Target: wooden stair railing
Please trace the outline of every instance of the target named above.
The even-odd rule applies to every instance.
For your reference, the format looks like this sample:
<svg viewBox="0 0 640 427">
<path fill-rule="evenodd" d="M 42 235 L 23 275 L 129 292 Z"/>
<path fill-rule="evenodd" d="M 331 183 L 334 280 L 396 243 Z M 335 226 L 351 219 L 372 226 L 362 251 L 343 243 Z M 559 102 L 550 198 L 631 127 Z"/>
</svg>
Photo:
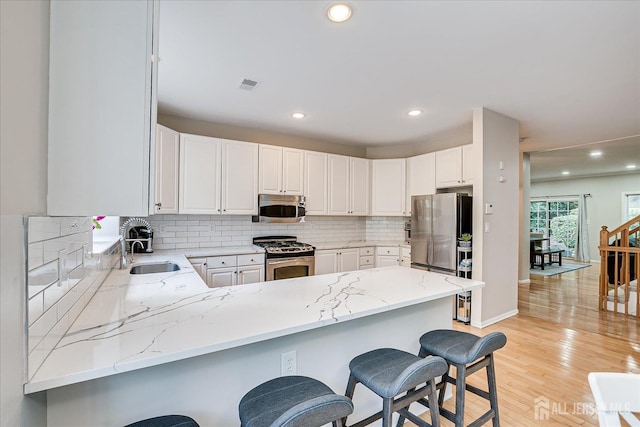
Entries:
<svg viewBox="0 0 640 427">
<path fill-rule="evenodd" d="M 638 291 L 638 276 L 640 272 L 640 215 L 623 224 L 610 232 L 605 225 L 600 232 L 600 243 L 599 247 L 601 263 L 599 282 L 599 310 L 606 311 L 623 312 L 627 315 L 635 315 L 636 318 L 640 318 L 640 297 Z M 635 285 L 631 284 L 631 271 L 635 272 Z M 609 261 L 613 257 L 612 270 Z M 619 303 L 624 305 L 624 310 L 620 309 Z M 634 247 L 629 242 L 633 241 Z M 609 284 L 611 278 L 613 284 Z"/>
</svg>

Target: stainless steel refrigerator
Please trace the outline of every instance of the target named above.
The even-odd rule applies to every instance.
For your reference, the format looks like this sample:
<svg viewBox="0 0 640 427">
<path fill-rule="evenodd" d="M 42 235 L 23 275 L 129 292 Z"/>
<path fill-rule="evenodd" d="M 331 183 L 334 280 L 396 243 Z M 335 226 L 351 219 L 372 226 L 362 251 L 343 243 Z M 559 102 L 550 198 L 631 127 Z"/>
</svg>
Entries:
<svg viewBox="0 0 640 427">
<path fill-rule="evenodd" d="M 411 239 L 411 268 L 427 269 L 448 274 L 457 274 L 458 261 L 457 256 L 457 239 L 464 233 L 472 234 L 472 197 L 465 194 L 455 193 L 445 193 L 441 194 L 412 196 Z"/>
</svg>

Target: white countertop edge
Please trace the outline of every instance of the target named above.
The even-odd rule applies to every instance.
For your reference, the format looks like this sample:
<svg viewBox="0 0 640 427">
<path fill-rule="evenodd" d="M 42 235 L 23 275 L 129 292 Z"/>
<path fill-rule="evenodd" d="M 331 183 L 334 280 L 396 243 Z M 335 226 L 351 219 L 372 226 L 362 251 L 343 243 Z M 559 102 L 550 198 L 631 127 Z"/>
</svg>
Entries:
<svg viewBox="0 0 640 427">
<path fill-rule="evenodd" d="M 411 244 L 404 241 L 346 241 L 338 242 L 310 243 L 318 250 L 342 249 L 349 248 L 376 247 L 392 247 L 396 246 L 401 247 L 406 247 L 410 248 Z"/>
<path fill-rule="evenodd" d="M 46 380 L 29 382 L 24 385 L 24 393 L 28 394 L 100 378 L 186 359 L 268 340 L 296 333 L 303 332 L 346 321 L 353 320 L 405 307 L 416 305 L 454 295 L 459 293 L 481 288 L 485 286 L 484 282 L 477 282 L 473 285 L 463 287 L 459 289 L 442 292 L 408 301 L 377 307 L 341 317 L 308 323 L 229 341 L 222 343 L 184 350 L 126 363 L 119 364 L 117 369 L 111 368 L 100 368 L 90 371 L 86 371 Z"/>
</svg>

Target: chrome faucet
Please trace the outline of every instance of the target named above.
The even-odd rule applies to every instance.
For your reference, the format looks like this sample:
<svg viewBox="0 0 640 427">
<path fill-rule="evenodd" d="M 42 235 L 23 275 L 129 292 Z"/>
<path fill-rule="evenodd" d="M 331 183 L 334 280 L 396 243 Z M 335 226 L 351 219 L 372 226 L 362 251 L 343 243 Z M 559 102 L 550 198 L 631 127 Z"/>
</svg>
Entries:
<svg viewBox="0 0 640 427">
<path fill-rule="evenodd" d="M 133 262 L 133 257 L 134 247 L 136 243 L 140 244 L 142 248 L 144 248 L 143 241 L 147 241 L 148 245 L 146 251 L 148 252 L 152 252 L 152 240 L 150 237 L 147 239 L 131 239 L 127 238 L 131 224 L 139 223 L 147 227 L 147 232 L 152 233 L 152 228 L 149 222 L 143 218 L 133 217 L 125 221 L 120 228 L 121 258 L 120 269 L 127 269 L 127 242 L 131 241 L 131 249 L 130 262 Z"/>
<path fill-rule="evenodd" d="M 141 249 L 144 250 L 144 245 L 141 240 L 137 240 L 137 239 L 131 242 L 129 258 L 129 262 L 133 264 L 134 263 L 134 259 L 133 255 L 135 251 L 134 250 L 135 244 L 139 244 Z"/>
</svg>

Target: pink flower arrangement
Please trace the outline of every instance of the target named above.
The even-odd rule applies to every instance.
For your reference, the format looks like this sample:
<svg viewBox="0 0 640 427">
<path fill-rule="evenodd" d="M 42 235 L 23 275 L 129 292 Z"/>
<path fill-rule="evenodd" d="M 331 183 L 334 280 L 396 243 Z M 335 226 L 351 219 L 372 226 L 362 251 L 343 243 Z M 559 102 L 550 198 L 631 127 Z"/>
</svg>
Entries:
<svg viewBox="0 0 640 427">
<path fill-rule="evenodd" d="M 106 217 L 104 216 L 96 216 L 96 217 L 92 219 L 93 223 L 92 229 L 101 229 L 102 227 L 99 222 L 100 221 Z"/>
</svg>

